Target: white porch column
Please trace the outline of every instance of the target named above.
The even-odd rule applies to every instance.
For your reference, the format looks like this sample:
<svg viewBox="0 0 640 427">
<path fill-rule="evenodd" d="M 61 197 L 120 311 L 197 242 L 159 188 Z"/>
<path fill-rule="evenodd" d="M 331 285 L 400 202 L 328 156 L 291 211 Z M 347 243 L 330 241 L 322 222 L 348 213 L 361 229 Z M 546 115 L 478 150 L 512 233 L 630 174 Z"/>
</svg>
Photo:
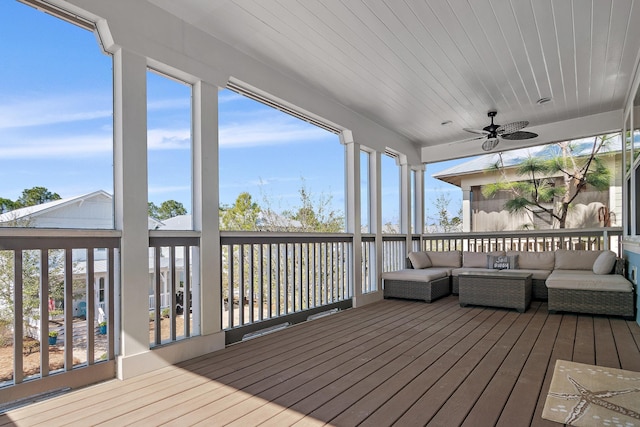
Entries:
<svg viewBox="0 0 640 427">
<path fill-rule="evenodd" d="M 200 247 L 200 287 L 201 297 L 200 306 L 202 335 L 219 334 L 219 339 L 211 342 L 212 348 L 224 348 L 224 336 L 221 323 L 221 291 L 219 211 L 219 167 L 218 114 L 218 88 L 210 84 L 199 82 L 194 85 L 194 107 L 193 180 L 194 220 L 194 229 L 201 232 Z"/>
<path fill-rule="evenodd" d="M 149 350 L 149 302 L 148 221 L 147 160 L 146 59 L 130 52 L 120 49 L 113 54 L 114 74 L 114 194 L 115 228 L 121 231 L 119 316 L 120 328 L 118 364 L 118 377 L 122 379 L 137 374 L 141 368 L 128 360 L 134 356 Z"/>
<path fill-rule="evenodd" d="M 377 288 L 380 300 L 382 297 L 382 282 L 381 275 L 383 267 L 383 245 L 382 232 L 383 228 L 382 219 L 382 188 L 381 177 L 382 166 L 381 153 L 377 151 L 369 156 L 370 162 L 369 166 L 370 200 L 370 216 L 371 232 L 375 234 L 375 244 L 374 259 L 370 261 L 370 267 L 375 269 L 376 290 Z"/>
<path fill-rule="evenodd" d="M 424 232 L 425 217 L 424 210 L 424 182 L 425 164 L 412 168 L 415 172 L 415 199 L 414 216 L 413 220 L 414 224 L 414 233 L 422 236 Z"/>
<path fill-rule="evenodd" d="M 471 232 L 471 219 L 472 215 L 471 200 L 471 190 L 469 186 L 464 186 L 463 184 L 462 189 L 463 196 L 462 201 L 462 208 L 463 232 Z"/>
<path fill-rule="evenodd" d="M 411 230 L 412 219 L 411 216 L 411 169 L 406 160 L 399 156 L 398 160 L 400 175 L 400 233 L 406 235 L 406 253 L 410 252 L 412 243 Z"/>
<path fill-rule="evenodd" d="M 341 141 L 345 146 L 346 153 L 345 158 L 346 186 L 345 190 L 346 200 L 347 224 L 347 232 L 353 234 L 353 240 L 352 261 L 353 261 L 351 278 L 353 294 L 353 307 L 361 305 L 362 299 L 362 244 L 361 221 L 361 196 L 360 173 L 361 169 L 360 162 L 360 145 L 354 142 L 352 133 L 349 131 L 343 131 L 341 135 Z"/>
</svg>

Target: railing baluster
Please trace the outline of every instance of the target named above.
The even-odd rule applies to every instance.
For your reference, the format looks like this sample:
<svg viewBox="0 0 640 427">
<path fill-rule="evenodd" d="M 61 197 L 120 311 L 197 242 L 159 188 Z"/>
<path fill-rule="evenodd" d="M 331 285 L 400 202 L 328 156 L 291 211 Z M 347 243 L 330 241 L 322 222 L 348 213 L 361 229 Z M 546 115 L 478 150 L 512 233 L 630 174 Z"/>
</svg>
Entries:
<svg viewBox="0 0 640 427">
<path fill-rule="evenodd" d="M 70 371 L 73 367 L 73 254 L 73 249 L 67 248 L 64 251 L 65 258 L 64 281 L 64 302 L 64 329 L 65 333 L 64 348 L 65 370 Z M 47 282 L 49 282 L 49 278 L 47 278 Z"/>
<path fill-rule="evenodd" d="M 46 377 L 49 373 L 49 355 L 48 342 L 48 321 L 49 317 L 48 312 L 48 305 L 43 301 L 48 301 L 49 289 L 49 253 L 47 248 L 40 250 L 40 290 L 40 323 L 39 327 L 40 331 L 40 377 Z M 65 331 L 68 324 L 66 314 L 70 309 L 67 304 L 70 300 L 67 299 L 66 288 L 66 282 L 64 295 L 65 303 Z M 65 355 L 66 350 L 69 346 L 68 338 L 68 334 L 65 334 Z"/>
<path fill-rule="evenodd" d="M 158 245 L 154 249 L 154 270 L 155 286 L 154 290 L 155 296 L 154 319 L 155 317 L 154 330 L 154 337 L 155 345 L 161 345 L 161 324 L 160 326 L 161 318 L 161 263 L 160 261 L 161 249 Z"/>
</svg>

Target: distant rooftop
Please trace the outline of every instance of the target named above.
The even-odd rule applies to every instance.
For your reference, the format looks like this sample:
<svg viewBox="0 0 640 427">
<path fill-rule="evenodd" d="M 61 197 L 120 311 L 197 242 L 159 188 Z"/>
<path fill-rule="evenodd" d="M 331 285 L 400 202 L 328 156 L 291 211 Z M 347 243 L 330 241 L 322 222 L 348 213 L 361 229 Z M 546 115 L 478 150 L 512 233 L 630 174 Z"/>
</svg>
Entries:
<svg viewBox="0 0 640 427">
<path fill-rule="evenodd" d="M 505 168 L 514 167 L 520 164 L 529 157 L 552 158 L 561 154 L 560 147 L 556 144 L 548 144 L 546 145 L 502 152 L 498 151 L 484 155 L 473 157 L 468 161 L 446 169 L 432 175 L 432 177 L 457 186 L 461 186 L 461 180 L 462 176 L 483 172 L 497 163 L 501 152 Z M 583 139 L 574 141 L 574 148 L 576 156 L 585 156 L 589 155 L 593 146 L 593 137 Z M 610 143 L 601 149 L 601 154 L 619 152 L 621 149 L 620 137 L 612 138 Z"/>
</svg>

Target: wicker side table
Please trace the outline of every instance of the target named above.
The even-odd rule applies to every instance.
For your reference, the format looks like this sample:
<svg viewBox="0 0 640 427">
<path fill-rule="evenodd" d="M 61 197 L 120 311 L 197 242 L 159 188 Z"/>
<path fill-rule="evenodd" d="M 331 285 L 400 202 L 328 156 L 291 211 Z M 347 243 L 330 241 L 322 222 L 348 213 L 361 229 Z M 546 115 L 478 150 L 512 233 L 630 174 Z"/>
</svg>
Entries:
<svg viewBox="0 0 640 427">
<path fill-rule="evenodd" d="M 522 313 L 526 311 L 530 304 L 532 296 L 532 277 L 531 273 L 525 273 L 512 270 L 503 270 L 492 272 L 461 272 L 459 275 L 459 302 L 462 307 L 469 305 L 479 305 L 495 307 L 514 308 Z"/>
</svg>

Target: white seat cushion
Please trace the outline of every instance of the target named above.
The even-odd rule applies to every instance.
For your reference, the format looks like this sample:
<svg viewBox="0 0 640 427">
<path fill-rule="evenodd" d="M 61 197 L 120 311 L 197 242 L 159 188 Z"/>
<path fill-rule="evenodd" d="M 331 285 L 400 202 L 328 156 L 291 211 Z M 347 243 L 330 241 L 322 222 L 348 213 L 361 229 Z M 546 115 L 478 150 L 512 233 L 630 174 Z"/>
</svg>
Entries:
<svg viewBox="0 0 640 427">
<path fill-rule="evenodd" d="M 383 280 L 395 280 L 410 281 L 427 282 L 448 276 L 446 270 L 442 269 L 406 269 L 392 272 L 386 272 L 381 275 Z"/>
<path fill-rule="evenodd" d="M 621 275 L 612 274 L 606 275 L 597 275 L 590 271 L 554 270 L 545 282 L 547 288 L 580 290 L 595 291 L 624 292 L 633 292 L 633 285 Z"/>
</svg>

